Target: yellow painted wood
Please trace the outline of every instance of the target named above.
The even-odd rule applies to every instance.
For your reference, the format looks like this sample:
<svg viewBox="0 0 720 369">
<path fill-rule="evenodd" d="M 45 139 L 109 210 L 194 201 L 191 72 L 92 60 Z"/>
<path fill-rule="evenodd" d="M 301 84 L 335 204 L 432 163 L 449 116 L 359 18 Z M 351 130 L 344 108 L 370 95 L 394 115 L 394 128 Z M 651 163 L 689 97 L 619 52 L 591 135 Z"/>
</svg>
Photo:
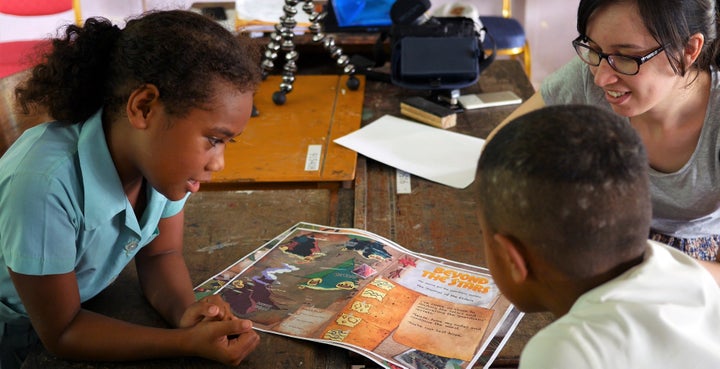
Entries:
<svg viewBox="0 0 720 369">
<path fill-rule="evenodd" d="M 272 94 L 279 89 L 281 76 L 269 76 L 259 87 L 254 100 L 260 115 L 252 118 L 242 135 L 237 138 L 237 142 L 227 145 L 225 155 L 225 170 L 214 174 L 212 183 L 272 183 L 295 182 L 341 182 L 354 180 L 357 153 L 336 144 L 333 140 L 360 128 L 365 81 L 363 76 L 357 76 L 360 80 L 360 89 L 352 91 L 345 86 L 348 76 L 330 75 L 297 75 L 292 92 L 287 95 L 285 105 L 275 105 L 272 101 Z M 322 153 L 318 170 L 305 170 L 309 145 L 321 145 Z"/>
</svg>

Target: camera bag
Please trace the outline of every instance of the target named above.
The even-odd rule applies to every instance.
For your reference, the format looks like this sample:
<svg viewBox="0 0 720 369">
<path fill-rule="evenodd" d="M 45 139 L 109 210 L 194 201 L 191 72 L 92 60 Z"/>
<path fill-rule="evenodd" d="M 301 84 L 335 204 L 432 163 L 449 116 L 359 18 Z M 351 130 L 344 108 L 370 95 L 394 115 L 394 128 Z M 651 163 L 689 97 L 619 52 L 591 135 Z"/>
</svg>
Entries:
<svg viewBox="0 0 720 369">
<path fill-rule="evenodd" d="M 473 20 L 465 17 L 433 17 L 430 21 L 420 24 L 393 24 L 391 31 L 391 82 L 399 86 L 412 89 L 459 89 L 476 83 L 480 74 L 494 59 L 494 52 L 489 56 L 485 54 L 480 34 Z"/>
</svg>

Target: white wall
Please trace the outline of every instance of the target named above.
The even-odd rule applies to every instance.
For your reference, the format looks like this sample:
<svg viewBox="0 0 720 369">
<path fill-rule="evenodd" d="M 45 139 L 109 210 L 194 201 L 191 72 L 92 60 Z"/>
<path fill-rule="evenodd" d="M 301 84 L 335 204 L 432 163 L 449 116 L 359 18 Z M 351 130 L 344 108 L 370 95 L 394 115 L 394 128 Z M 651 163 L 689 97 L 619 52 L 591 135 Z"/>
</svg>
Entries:
<svg viewBox="0 0 720 369">
<path fill-rule="evenodd" d="M 74 22 L 74 14 L 71 10 L 60 14 L 34 17 L 31 19 L 12 15 L 0 14 L 0 42 L 39 39 L 50 37 L 55 35 L 58 27 Z"/>
<path fill-rule="evenodd" d="M 125 19 L 129 16 L 142 13 L 143 7 L 143 2 L 138 0 L 124 1 L 98 0 L 81 0 L 82 17 L 85 19 L 91 17 L 101 16 L 106 18 L 117 24 L 124 24 Z"/>
<path fill-rule="evenodd" d="M 524 25 L 530 45 L 532 60 L 532 82 L 537 88 L 542 80 L 549 74 L 570 60 L 575 54 L 570 42 L 577 37 L 576 24 L 576 16 L 579 0 L 548 0 L 536 1 L 514 0 L 518 3 L 524 3 L 524 11 L 523 18 L 518 18 Z"/>
</svg>

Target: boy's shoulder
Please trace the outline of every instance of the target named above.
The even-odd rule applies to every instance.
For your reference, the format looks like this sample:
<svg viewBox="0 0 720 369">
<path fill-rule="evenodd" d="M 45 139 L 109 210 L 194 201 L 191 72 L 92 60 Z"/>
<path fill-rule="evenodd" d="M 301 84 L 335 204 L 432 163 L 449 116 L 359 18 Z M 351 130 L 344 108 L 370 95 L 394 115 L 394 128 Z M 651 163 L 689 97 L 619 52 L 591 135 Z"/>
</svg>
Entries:
<svg viewBox="0 0 720 369">
<path fill-rule="evenodd" d="M 634 367 L 681 367 L 689 361 L 701 363 L 720 363 L 720 335 L 716 335 L 716 327 L 720 326 L 720 291 L 709 273 L 692 258 L 676 250 L 649 240 L 644 261 L 616 278 L 582 295 L 575 303 L 568 313 L 546 327 L 530 340 L 522 354 L 521 362 L 526 361 L 526 367 L 575 368 L 580 367 Z M 667 342 L 676 342 L 677 350 L 673 350 L 672 358 L 661 355 Z M 687 335 L 688 326 L 694 327 L 692 335 Z"/>
<path fill-rule="evenodd" d="M 663 306 L 669 304 L 690 305 L 699 304 L 720 304 L 720 290 L 711 275 L 698 261 L 686 254 L 667 245 L 647 239 L 643 260 L 639 263 L 618 276 L 591 290 L 580 297 L 571 310 L 587 308 L 608 303 L 654 305 Z"/>
</svg>

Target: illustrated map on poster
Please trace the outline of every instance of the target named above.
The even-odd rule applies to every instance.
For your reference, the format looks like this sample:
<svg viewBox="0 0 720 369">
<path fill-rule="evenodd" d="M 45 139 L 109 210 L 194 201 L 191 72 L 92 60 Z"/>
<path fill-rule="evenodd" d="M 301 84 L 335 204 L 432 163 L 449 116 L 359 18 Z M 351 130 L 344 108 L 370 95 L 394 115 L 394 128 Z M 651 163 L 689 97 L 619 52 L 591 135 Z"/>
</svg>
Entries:
<svg viewBox="0 0 720 369">
<path fill-rule="evenodd" d="M 253 321 L 257 330 L 344 347 L 364 355 L 383 366 L 418 369 L 470 368 L 478 362 L 488 368 L 523 315 L 499 291 L 487 269 L 414 252 L 384 238 L 364 230 L 330 227 L 307 223 L 299 223 L 195 288 L 197 299 L 212 294 L 221 294 L 237 316 Z"/>
</svg>

